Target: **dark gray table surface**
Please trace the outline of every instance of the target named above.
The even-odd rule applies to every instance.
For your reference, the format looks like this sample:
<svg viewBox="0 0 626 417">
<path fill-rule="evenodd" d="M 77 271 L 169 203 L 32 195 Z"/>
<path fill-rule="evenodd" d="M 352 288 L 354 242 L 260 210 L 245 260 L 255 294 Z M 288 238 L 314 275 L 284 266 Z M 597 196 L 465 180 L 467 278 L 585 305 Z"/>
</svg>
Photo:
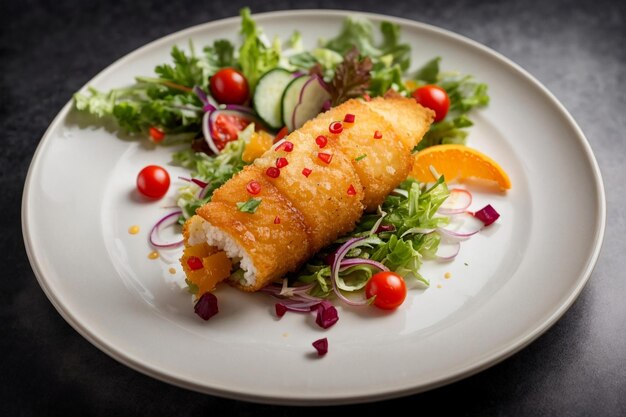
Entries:
<svg viewBox="0 0 626 417">
<path fill-rule="evenodd" d="M 242 6 L 250 4 L 255 12 L 299 8 L 337 8 L 382 13 L 429 23 L 461 34 L 489 46 L 521 65 L 551 90 L 575 118 L 589 140 L 601 168 L 606 188 L 608 223 L 603 249 L 590 281 L 571 309 L 546 333 L 521 352 L 483 372 L 456 383 L 421 394 L 378 403 L 337 408 L 341 412 L 383 412 L 405 406 L 414 414 L 453 412 L 457 415 L 583 415 L 626 416 L 626 263 L 625 259 L 626 151 L 626 8 L 621 1 L 444 1 L 414 2 L 333 0 L 209 1 L 41 1 L 3 1 L 0 7 L 0 187 L 2 276 L 0 298 L 0 415 L 115 415 L 127 413 L 153 415 L 296 415 L 331 411 L 251 404 L 204 395 L 168 385 L 123 366 L 87 342 L 62 319 L 40 289 L 27 259 L 21 235 L 20 210 L 22 188 L 31 158 L 44 131 L 74 91 L 115 60 L 150 41 L 192 25 L 236 15 Z M 575 187 L 554 192 L 576 193 Z"/>
</svg>

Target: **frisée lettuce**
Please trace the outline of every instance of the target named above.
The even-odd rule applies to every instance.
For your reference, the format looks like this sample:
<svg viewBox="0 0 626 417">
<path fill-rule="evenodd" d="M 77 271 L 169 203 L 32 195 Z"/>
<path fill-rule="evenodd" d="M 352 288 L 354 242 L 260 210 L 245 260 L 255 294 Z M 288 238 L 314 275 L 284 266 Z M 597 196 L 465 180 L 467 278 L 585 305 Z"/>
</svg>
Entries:
<svg viewBox="0 0 626 417">
<path fill-rule="evenodd" d="M 331 267 L 334 251 L 343 243 L 352 238 L 367 237 L 362 245 L 349 251 L 345 259 L 354 258 L 368 259 L 379 262 L 407 279 L 412 279 L 421 285 L 428 286 L 430 281 L 418 273 L 423 259 L 433 259 L 440 241 L 440 236 L 436 233 L 420 233 L 415 230 L 431 229 L 448 225 L 448 217 L 438 215 L 437 211 L 449 194 L 444 178 L 440 177 L 432 186 L 426 189 L 413 179 L 408 179 L 401 184 L 396 191 L 387 197 L 381 207 L 378 214 L 365 214 L 360 220 L 352 233 L 339 239 L 321 251 L 296 274 L 294 278 L 302 283 L 316 283 L 310 293 L 315 296 L 326 297 L 332 293 L 331 276 Z M 341 270 L 338 275 L 342 279 L 343 290 L 354 291 L 361 289 L 376 270 L 366 265 L 359 265 Z M 378 223 L 377 230 L 372 232 L 372 228 Z M 383 216 L 382 222 L 378 221 Z"/>
</svg>

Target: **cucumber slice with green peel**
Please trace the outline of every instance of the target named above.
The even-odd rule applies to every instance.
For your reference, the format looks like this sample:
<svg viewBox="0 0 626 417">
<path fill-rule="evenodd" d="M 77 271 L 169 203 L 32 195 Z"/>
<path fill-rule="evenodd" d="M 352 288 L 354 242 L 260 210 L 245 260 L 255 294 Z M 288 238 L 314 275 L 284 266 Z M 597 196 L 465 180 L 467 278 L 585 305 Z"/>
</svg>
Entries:
<svg viewBox="0 0 626 417">
<path fill-rule="evenodd" d="M 257 84 L 253 98 L 253 107 L 260 118 L 270 127 L 274 129 L 280 129 L 284 124 L 282 110 L 282 97 L 288 84 L 294 80 L 293 74 L 286 70 L 281 68 L 275 68 L 262 75 Z"/>
<path fill-rule="evenodd" d="M 292 116 L 292 123 L 294 131 L 300 127 L 309 120 L 317 116 L 322 110 L 325 103 L 331 99 L 331 96 L 324 81 L 317 75 L 311 75 L 302 87 L 299 99 Z"/>
<path fill-rule="evenodd" d="M 302 87 L 306 84 L 310 77 L 305 75 L 302 75 L 292 80 L 286 87 L 282 96 L 281 110 L 283 123 L 287 128 L 289 132 L 295 131 L 293 124 L 293 117 L 294 111 L 299 102 L 302 89 Z"/>
</svg>

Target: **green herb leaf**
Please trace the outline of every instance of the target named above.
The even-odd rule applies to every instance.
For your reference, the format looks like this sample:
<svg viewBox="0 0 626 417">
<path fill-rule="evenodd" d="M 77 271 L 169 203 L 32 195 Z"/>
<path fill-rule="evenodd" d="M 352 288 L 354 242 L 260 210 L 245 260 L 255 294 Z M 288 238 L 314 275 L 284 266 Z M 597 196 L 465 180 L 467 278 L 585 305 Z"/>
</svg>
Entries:
<svg viewBox="0 0 626 417">
<path fill-rule="evenodd" d="M 362 160 L 367 157 L 367 154 L 363 154 L 355 158 L 356 163 L 357 162 Z"/>
<path fill-rule="evenodd" d="M 199 287 L 191 281 L 189 279 L 185 278 L 185 281 L 187 285 L 187 289 L 189 293 L 194 294 L 198 294 L 199 290 Z"/>
<path fill-rule="evenodd" d="M 422 81 L 426 84 L 433 84 L 437 82 L 439 74 L 439 64 L 441 60 L 441 57 L 436 57 L 422 66 L 421 68 L 417 70 L 413 77 L 416 80 Z"/>
<path fill-rule="evenodd" d="M 245 202 L 237 202 L 236 204 L 239 210 L 239 211 L 249 213 L 255 213 L 260 204 L 261 204 L 262 200 L 261 198 L 251 198 Z"/>
<path fill-rule="evenodd" d="M 243 73 L 248 81 L 251 90 L 253 91 L 261 75 L 277 66 L 280 60 L 280 43 L 276 42 L 269 44 L 262 32 L 257 26 L 251 15 L 250 8 L 243 8 L 240 14 L 242 19 L 241 28 L 241 33 L 243 37 L 243 42 L 239 50 L 239 56 L 238 60 Z"/>
<path fill-rule="evenodd" d="M 190 88 L 195 85 L 206 86 L 209 74 L 206 66 L 200 65 L 200 60 L 195 54 L 192 43 L 190 42 L 191 53 L 188 55 L 177 46 L 172 47 L 171 56 L 173 61 L 173 65 L 167 64 L 158 65 L 155 69 L 155 73 L 165 80 L 167 80 L 185 87 Z"/>
<path fill-rule="evenodd" d="M 242 170 L 246 164 L 242 158 L 243 152 L 255 128 L 254 124 L 249 124 L 238 136 L 236 141 L 229 142 L 219 155 L 211 156 L 201 152 L 196 152 L 191 149 L 187 149 L 174 153 L 172 157 L 175 163 L 190 170 L 192 177 L 202 180 L 208 184 L 202 199 L 198 197 L 199 187 L 193 183 L 180 189 L 177 204 L 182 209 L 184 217 L 188 218 L 195 214 L 195 210 L 210 200 L 214 191 L 230 179 L 233 175 Z"/>
<path fill-rule="evenodd" d="M 207 62 L 214 67 L 212 73 L 216 72 L 220 69 L 226 67 L 232 67 L 236 65 L 235 54 L 235 47 L 230 41 L 223 39 L 219 39 L 214 42 L 212 46 L 208 46 L 204 48 Z"/>
</svg>

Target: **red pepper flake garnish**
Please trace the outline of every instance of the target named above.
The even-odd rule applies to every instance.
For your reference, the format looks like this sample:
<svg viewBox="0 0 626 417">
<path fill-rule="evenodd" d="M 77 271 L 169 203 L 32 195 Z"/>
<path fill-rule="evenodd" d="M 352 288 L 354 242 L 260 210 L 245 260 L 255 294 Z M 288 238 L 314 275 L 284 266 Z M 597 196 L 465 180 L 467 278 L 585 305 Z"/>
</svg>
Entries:
<svg viewBox="0 0 626 417">
<path fill-rule="evenodd" d="M 371 96 L 370 98 L 369 93 L 368 95 L 367 93 L 363 95 L 363 99 L 367 102 L 371 101 Z"/>
<path fill-rule="evenodd" d="M 313 347 L 317 350 L 318 356 L 322 356 L 326 354 L 328 351 L 328 342 L 327 338 L 323 338 L 318 340 L 317 340 L 312 343 Z"/>
<path fill-rule="evenodd" d="M 309 176 L 312 172 L 312 170 L 308 168 L 303 168 L 302 173 L 305 177 L 309 177 Z"/>
<path fill-rule="evenodd" d="M 249 194 L 255 195 L 259 194 L 261 190 L 261 186 L 259 182 L 252 180 L 246 185 L 246 189 Z"/>
<path fill-rule="evenodd" d="M 346 114 L 344 118 L 344 122 L 347 123 L 354 123 L 355 121 L 355 115 L 353 114 Z"/>
<path fill-rule="evenodd" d="M 276 161 L 276 167 L 278 168 L 282 168 L 288 165 L 288 163 L 287 159 L 283 157 L 279 157 Z"/>
<path fill-rule="evenodd" d="M 278 216 L 276 216 L 274 220 L 274 224 L 280 224 L 281 220 L 280 222 L 280 217 Z"/>
<path fill-rule="evenodd" d="M 334 121 L 329 125 L 329 129 L 330 133 L 337 134 L 341 133 L 343 130 L 343 126 L 342 122 L 338 121 Z"/>
<path fill-rule="evenodd" d="M 149 129 L 149 133 L 151 138 L 153 142 L 158 143 L 160 143 L 165 137 L 165 133 L 161 130 L 155 127 L 150 127 Z"/>
<path fill-rule="evenodd" d="M 279 145 L 276 149 L 277 151 L 282 150 L 283 150 L 286 152 L 292 152 L 294 147 L 294 145 L 292 142 L 288 141 L 285 141 Z"/>
<path fill-rule="evenodd" d="M 352 196 L 356 195 L 356 190 L 352 184 L 351 183 L 347 191 L 348 196 L 349 195 Z"/>
<path fill-rule="evenodd" d="M 327 164 L 331 164 L 330 163 L 332 160 L 333 155 L 331 154 L 320 152 L 318 154 L 318 158 Z"/>
<path fill-rule="evenodd" d="M 266 175 L 272 178 L 278 178 L 280 174 L 280 170 L 278 168 L 274 167 L 268 167 L 266 171 Z"/>
<path fill-rule="evenodd" d="M 190 256 L 187 260 L 187 264 L 190 269 L 193 270 L 198 270 L 204 267 L 201 259 L 199 257 L 195 256 Z"/>
<path fill-rule="evenodd" d="M 383 135 L 381 134 L 383 133 L 378 130 L 376 130 L 374 134 L 374 139 L 381 139 Z"/>
<path fill-rule="evenodd" d="M 320 148 L 324 148 L 327 144 L 328 140 L 326 136 L 321 135 L 316 138 L 316 143 Z"/>
</svg>

